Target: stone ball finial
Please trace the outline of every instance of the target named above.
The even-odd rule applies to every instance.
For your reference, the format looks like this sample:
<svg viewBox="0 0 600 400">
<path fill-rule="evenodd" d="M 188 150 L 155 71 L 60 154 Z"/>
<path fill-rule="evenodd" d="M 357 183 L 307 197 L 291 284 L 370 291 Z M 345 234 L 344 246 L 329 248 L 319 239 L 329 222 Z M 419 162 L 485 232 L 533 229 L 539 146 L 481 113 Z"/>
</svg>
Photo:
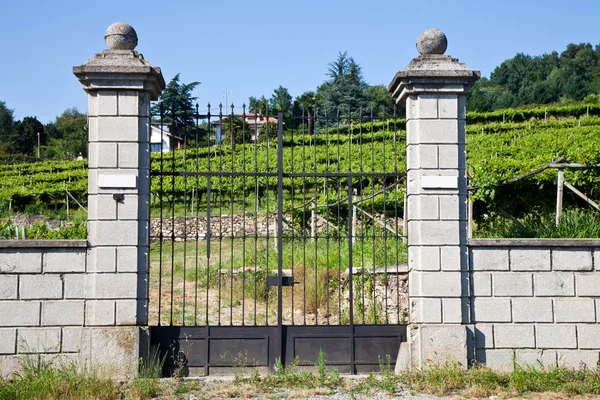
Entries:
<svg viewBox="0 0 600 400">
<path fill-rule="evenodd" d="M 443 55 L 447 48 L 447 39 L 445 34 L 439 29 L 432 28 L 426 30 L 421 33 L 417 41 L 416 45 L 418 50 L 421 55 L 427 55 L 436 54 Z"/>
<path fill-rule="evenodd" d="M 121 22 L 116 22 L 109 26 L 104 37 L 109 50 L 134 50 L 138 43 L 137 33 L 131 25 Z"/>
</svg>

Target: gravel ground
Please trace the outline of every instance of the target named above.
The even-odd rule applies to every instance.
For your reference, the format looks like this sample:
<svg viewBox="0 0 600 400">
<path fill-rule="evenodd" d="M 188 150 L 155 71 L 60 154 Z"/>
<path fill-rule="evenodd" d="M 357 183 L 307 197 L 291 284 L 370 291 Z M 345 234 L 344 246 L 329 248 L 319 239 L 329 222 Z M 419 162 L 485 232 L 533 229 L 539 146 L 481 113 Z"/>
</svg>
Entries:
<svg viewBox="0 0 600 400">
<path fill-rule="evenodd" d="M 382 390 L 370 389 L 368 393 L 354 391 L 350 388 L 355 388 L 365 382 L 366 376 L 343 376 L 344 382 L 336 388 L 306 389 L 285 387 L 277 388 L 271 388 L 267 391 L 262 391 L 254 385 L 235 382 L 233 377 L 212 377 L 188 379 L 181 381 L 167 379 L 163 380 L 162 385 L 164 389 L 157 398 L 161 400 L 194 400 L 217 399 L 284 399 L 307 400 L 340 400 L 395 399 L 420 400 L 441 400 L 442 398 L 426 394 L 413 393 L 401 387 L 397 387 L 396 393 L 391 394 Z"/>
</svg>

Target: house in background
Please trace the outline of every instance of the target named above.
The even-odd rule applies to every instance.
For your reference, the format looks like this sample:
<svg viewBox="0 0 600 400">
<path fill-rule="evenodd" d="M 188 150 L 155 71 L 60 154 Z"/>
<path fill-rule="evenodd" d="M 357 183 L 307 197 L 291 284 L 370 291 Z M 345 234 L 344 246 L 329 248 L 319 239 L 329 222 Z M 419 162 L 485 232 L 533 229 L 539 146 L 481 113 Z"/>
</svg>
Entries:
<svg viewBox="0 0 600 400">
<path fill-rule="evenodd" d="M 260 114 L 234 114 L 234 117 L 245 119 L 245 128 L 249 135 L 251 141 L 257 141 L 261 128 L 267 123 L 276 127 L 278 123 L 278 119 L 270 116 L 268 118 Z M 226 116 L 222 119 L 216 120 L 211 122 L 215 130 L 215 142 L 220 143 L 226 133 L 222 131 L 222 120 L 227 118 Z"/>
<path fill-rule="evenodd" d="M 168 152 L 174 150 L 180 149 L 183 144 L 183 138 L 180 137 L 173 134 L 173 128 L 172 124 L 151 123 L 151 133 L 150 138 L 151 152 L 161 152 L 159 151 Z"/>
</svg>

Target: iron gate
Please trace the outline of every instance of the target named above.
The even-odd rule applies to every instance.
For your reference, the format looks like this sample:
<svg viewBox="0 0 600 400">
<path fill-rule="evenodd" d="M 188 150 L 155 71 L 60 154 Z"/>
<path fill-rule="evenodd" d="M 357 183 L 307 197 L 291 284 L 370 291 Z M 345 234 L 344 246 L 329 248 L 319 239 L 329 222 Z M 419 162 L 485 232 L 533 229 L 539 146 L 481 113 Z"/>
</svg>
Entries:
<svg viewBox="0 0 600 400">
<path fill-rule="evenodd" d="M 153 125 L 151 177 L 150 321 L 152 342 L 167 354 L 165 369 L 195 376 L 223 372 L 240 365 L 271 368 L 279 361 L 285 366 L 294 360 L 299 365 L 313 365 L 322 349 L 329 365 L 349 374 L 377 370 L 382 359 L 395 361 L 401 340 L 405 341 L 407 309 L 406 251 L 403 243 L 404 177 L 404 133 L 395 114 L 346 110 L 324 111 L 303 108 L 301 115 L 287 117 L 282 113 L 270 117 L 269 111 L 247 113 L 244 105 L 238 114 L 232 104 L 230 112 L 212 115 L 210 106 L 201 114 L 197 104 L 195 113 L 162 115 Z"/>
</svg>

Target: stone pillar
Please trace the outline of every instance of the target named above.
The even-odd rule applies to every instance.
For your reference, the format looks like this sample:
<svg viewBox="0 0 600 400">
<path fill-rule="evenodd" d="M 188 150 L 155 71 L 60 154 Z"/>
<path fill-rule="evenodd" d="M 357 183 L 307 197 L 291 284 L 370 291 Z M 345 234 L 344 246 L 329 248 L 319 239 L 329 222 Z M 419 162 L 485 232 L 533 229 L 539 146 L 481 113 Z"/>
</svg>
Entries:
<svg viewBox="0 0 600 400">
<path fill-rule="evenodd" d="M 132 27 L 123 23 L 115 23 L 108 28 L 105 38 L 108 48 L 80 66 L 73 67 L 73 71 L 82 84 L 88 96 L 89 155 L 88 190 L 88 237 L 89 247 L 84 288 L 85 292 L 85 327 L 82 340 L 82 354 L 89 363 L 116 366 L 118 375 L 126 375 L 136 367 L 144 332 L 140 332 L 139 326 L 147 325 L 149 242 L 149 171 L 150 100 L 156 100 L 165 84 L 160 69 L 153 66 L 133 49 L 137 44 L 137 35 Z"/>
<path fill-rule="evenodd" d="M 466 97 L 480 74 L 444 53 L 447 46 L 446 36 L 438 29 L 429 29 L 422 33 L 417 42 L 417 47 L 421 55 L 413 59 L 405 69 L 396 74 L 388 89 L 398 102 L 406 102 L 407 117 L 407 196 L 409 272 L 409 314 L 410 322 L 407 346 L 400 350 L 405 367 L 423 367 L 430 363 L 457 362 L 467 367 L 467 332 L 468 314 L 467 203 L 465 105 Z"/>
</svg>

